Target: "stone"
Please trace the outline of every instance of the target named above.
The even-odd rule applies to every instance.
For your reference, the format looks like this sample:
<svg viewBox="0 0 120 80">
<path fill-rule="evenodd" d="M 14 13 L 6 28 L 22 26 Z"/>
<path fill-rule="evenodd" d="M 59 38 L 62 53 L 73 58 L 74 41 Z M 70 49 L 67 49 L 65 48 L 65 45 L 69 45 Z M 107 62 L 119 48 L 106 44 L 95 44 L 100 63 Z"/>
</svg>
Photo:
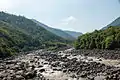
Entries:
<svg viewBox="0 0 120 80">
<path fill-rule="evenodd" d="M 45 72 L 45 69 L 40 69 L 39 72 Z"/>
</svg>

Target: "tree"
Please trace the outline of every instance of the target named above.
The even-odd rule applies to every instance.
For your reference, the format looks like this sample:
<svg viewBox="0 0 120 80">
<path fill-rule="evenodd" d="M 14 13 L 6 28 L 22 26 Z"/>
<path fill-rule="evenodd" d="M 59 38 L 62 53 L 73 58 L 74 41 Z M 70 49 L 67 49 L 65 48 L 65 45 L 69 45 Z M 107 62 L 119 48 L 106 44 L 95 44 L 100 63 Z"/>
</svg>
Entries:
<svg viewBox="0 0 120 80">
<path fill-rule="evenodd" d="M 116 27 L 110 26 L 108 29 L 104 30 L 98 30 L 100 31 L 96 30 L 95 31 L 91 33 L 87 33 L 79 37 L 78 38 L 76 41 L 77 45 L 78 44 L 80 45 L 75 47 L 77 49 L 95 49 L 93 48 L 100 49 L 111 49 L 120 48 L 120 27 Z"/>
</svg>

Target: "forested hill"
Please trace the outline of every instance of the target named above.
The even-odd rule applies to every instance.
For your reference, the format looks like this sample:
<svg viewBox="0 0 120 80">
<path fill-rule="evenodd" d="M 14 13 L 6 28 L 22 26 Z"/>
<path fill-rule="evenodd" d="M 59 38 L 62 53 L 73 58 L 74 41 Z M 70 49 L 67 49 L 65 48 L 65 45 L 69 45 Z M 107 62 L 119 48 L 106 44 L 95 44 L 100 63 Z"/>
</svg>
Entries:
<svg viewBox="0 0 120 80">
<path fill-rule="evenodd" d="M 100 31 L 96 30 L 95 31 L 91 33 L 87 33 L 81 36 L 76 40 L 75 45 L 74 45 L 76 49 L 95 49 L 93 48 L 98 49 L 111 49 L 120 48 L 120 27 L 118 26 L 119 27 L 116 26 L 112 26 L 114 27 L 110 27 L 104 30 L 98 30 Z"/>
<path fill-rule="evenodd" d="M 0 56 L 4 56 L 13 54 L 15 52 L 20 51 L 33 50 L 31 49 L 45 48 L 59 46 L 65 46 L 66 40 L 50 32 L 43 28 L 44 27 L 39 26 L 35 23 L 29 19 L 26 18 L 22 16 L 18 16 L 2 12 L 0 12 L 0 42 L 1 40 L 0 47 Z"/>
<path fill-rule="evenodd" d="M 29 36 L 25 34 L 20 31 L 19 31 L 16 29 L 11 25 L 5 22 L 1 21 L 0 22 L 0 57 L 10 56 L 11 55 L 15 52 L 17 52 L 21 50 L 24 50 L 26 47 L 27 49 L 30 44 L 34 46 L 35 45 L 33 39 Z M 29 48 L 32 47 L 31 45 Z"/>
</svg>

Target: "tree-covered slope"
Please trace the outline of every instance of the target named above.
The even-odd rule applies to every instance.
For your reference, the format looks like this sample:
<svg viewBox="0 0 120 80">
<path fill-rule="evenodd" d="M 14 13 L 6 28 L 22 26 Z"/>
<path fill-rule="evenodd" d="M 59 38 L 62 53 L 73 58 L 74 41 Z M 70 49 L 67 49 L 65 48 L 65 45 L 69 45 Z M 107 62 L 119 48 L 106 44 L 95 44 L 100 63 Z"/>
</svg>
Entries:
<svg viewBox="0 0 120 80">
<path fill-rule="evenodd" d="M 101 28 L 103 29 L 106 29 L 110 26 L 120 26 L 120 17 L 119 17 L 116 19 L 105 27 Z"/>
<path fill-rule="evenodd" d="M 115 26 L 117 27 L 113 26 L 115 27 L 109 27 L 108 29 L 97 31 L 96 29 L 95 31 L 91 33 L 87 33 L 79 37 L 76 41 L 74 45 L 76 49 L 95 49 L 93 48 L 100 49 L 111 49 L 120 48 L 120 27 L 118 26 L 119 27 Z"/>
<path fill-rule="evenodd" d="M 15 27 L 19 28 L 21 31 L 27 34 L 32 36 L 33 38 L 38 39 L 41 41 L 64 41 L 64 39 L 63 39 L 60 37 L 59 37 L 52 33 L 43 28 L 44 27 L 39 26 L 35 23 L 29 19 L 26 18 L 21 16 L 17 16 L 9 14 L 2 12 L 0 12 L 0 20 L 8 23 L 14 26 Z"/>
<path fill-rule="evenodd" d="M 34 19 L 31 20 L 36 23 L 40 26 L 53 33 L 57 35 L 58 36 L 59 36 L 67 40 L 75 40 L 75 37 L 69 34 L 62 30 L 54 28 L 52 28 Z"/>
<path fill-rule="evenodd" d="M 10 56 L 11 55 L 15 52 L 18 52 L 24 50 L 28 50 L 25 48 L 29 48 L 29 49 L 33 47 L 35 47 L 33 48 L 37 47 L 39 46 L 34 43 L 38 42 L 40 41 L 36 41 L 36 42 L 29 36 L 17 30 L 11 25 L 5 22 L 1 21 L 0 22 L 0 57 Z"/>
<path fill-rule="evenodd" d="M 0 57 L 1 57 L 13 54 L 14 52 L 25 51 L 34 49 L 43 48 L 55 47 L 56 46 L 58 47 L 64 45 L 65 47 L 66 40 L 48 31 L 42 27 L 37 25 L 37 24 L 32 21 L 31 20 L 21 16 L 18 16 L 2 12 L 0 12 L 0 43 L 1 41 L 0 46 Z"/>
</svg>

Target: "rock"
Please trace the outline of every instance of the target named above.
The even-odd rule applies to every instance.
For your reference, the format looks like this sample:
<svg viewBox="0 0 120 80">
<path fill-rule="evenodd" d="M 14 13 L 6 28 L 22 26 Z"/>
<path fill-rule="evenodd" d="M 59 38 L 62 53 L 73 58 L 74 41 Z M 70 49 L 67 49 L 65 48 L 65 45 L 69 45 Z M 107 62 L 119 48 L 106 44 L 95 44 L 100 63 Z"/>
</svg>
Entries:
<svg viewBox="0 0 120 80">
<path fill-rule="evenodd" d="M 71 61 L 76 62 L 77 60 L 77 58 L 72 58 Z"/>
<path fill-rule="evenodd" d="M 35 77 L 36 77 L 36 71 L 31 71 L 33 72 L 28 72 L 24 74 L 25 79 L 31 79 Z"/>
<path fill-rule="evenodd" d="M 60 68 L 53 68 L 54 71 L 62 71 L 62 69 Z"/>
<path fill-rule="evenodd" d="M 80 77 L 84 78 L 87 77 L 87 73 L 88 72 L 84 71 L 80 74 Z"/>
<path fill-rule="evenodd" d="M 59 62 L 52 62 L 51 65 L 52 67 L 56 67 L 61 63 Z"/>
<path fill-rule="evenodd" d="M 22 70 L 18 71 L 17 70 L 16 75 L 21 75 L 25 72 Z"/>
<path fill-rule="evenodd" d="M 40 69 L 39 72 L 45 72 L 45 69 Z"/>
<path fill-rule="evenodd" d="M 16 75 L 16 80 L 25 80 L 25 78 L 24 77 L 20 75 Z"/>
<path fill-rule="evenodd" d="M 6 77 L 5 77 L 1 80 L 10 80 Z"/>
<path fill-rule="evenodd" d="M 62 53 L 60 50 L 58 53 Z"/>
<path fill-rule="evenodd" d="M 39 72 L 38 76 L 38 80 L 48 80 L 50 79 L 45 79 L 45 77 L 41 74 Z"/>
<path fill-rule="evenodd" d="M 78 77 L 74 74 L 73 74 L 69 77 L 76 78 Z"/>
<path fill-rule="evenodd" d="M 17 62 L 13 60 L 14 61 L 10 60 L 12 61 L 5 61 L 6 64 L 16 64 Z"/>
<path fill-rule="evenodd" d="M 0 74 L 0 78 L 4 78 L 5 76 L 5 74 L 1 73 Z"/>
<path fill-rule="evenodd" d="M 48 62 L 43 62 L 44 65 L 49 64 Z"/>
<path fill-rule="evenodd" d="M 89 61 L 93 61 L 93 59 L 89 59 Z"/>
<path fill-rule="evenodd" d="M 30 63 L 33 63 L 34 61 L 35 60 L 30 60 Z"/>
<path fill-rule="evenodd" d="M 90 80 L 95 80 L 95 77 L 93 76 L 88 76 L 87 79 Z"/>
<path fill-rule="evenodd" d="M 21 69 L 19 65 L 16 65 L 11 68 L 13 70 L 20 70 Z"/>
<path fill-rule="evenodd" d="M 35 65 L 30 66 L 32 67 L 32 71 L 33 70 L 35 69 Z"/>
<path fill-rule="evenodd" d="M 43 65 L 38 65 L 38 69 L 39 68 L 43 67 Z"/>
<path fill-rule="evenodd" d="M 99 59 L 99 61 L 102 61 L 102 59 Z"/>
<path fill-rule="evenodd" d="M 64 74 L 66 72 L 68 71 L 65 69 L 63 69 Z"/>
</svg>

